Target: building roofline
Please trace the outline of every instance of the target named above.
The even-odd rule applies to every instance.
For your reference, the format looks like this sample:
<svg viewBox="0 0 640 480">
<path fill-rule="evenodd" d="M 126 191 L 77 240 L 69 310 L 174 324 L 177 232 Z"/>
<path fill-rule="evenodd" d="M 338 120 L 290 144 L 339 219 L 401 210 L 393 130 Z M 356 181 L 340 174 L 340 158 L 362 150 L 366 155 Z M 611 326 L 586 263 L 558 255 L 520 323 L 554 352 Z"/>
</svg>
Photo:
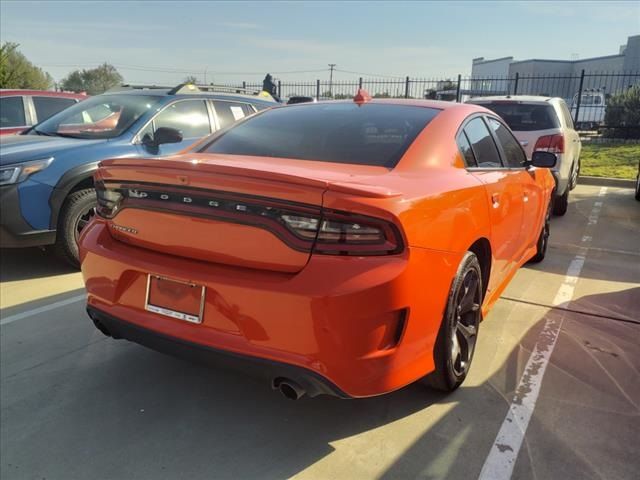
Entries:
<svg viewBox="0 0 640 480">
<path fill-rule="evenodd" d="M 546 59 L 535 58 L 515 61 L 510 64 L 518 64 L 528 62 L 544 62 L 559 63 L 574 64 L 578 63 L 591 61 L 596 60 L 607 59 L 619 57 L 625 57 L 624 53 L 604 56 L 593 57 L 575 60 L 568 60 Z"/>
<path fill-rule="evenodd" d="M 502 61 L 510 59 L 512 60 L 514 58 L 511 56 L 500 57 L 502 58 L 484 60 L 474 59 L 472 60 L 473 64 L 473 65 L 477 65 L 482 64 L 495 62 Z M 479 57 L 482 58 L 484 57 Z M 513 63 L 515 62 L 510 62 Z"/>
</svg>

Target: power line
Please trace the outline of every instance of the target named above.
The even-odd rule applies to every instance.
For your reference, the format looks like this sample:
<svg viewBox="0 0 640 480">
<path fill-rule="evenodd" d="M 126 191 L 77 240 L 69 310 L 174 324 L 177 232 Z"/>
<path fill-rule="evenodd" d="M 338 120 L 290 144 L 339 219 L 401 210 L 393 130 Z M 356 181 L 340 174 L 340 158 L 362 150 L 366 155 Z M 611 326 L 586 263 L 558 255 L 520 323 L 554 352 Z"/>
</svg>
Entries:
<svg viewBox="0 0 640 480">
<path fill-rule="evenodd" d="M 397 79 L 402 79 L 405 77 L 400 76 L 396 76 L 385 74 L 368 73 L 352 71 L 339 69 L 335 69 L 337 72 L 355 74 L 364 76 L 377 77 L 381 77 Z"/>
<path fill-rule="evenodd" d="M 193 69 L 180 69 L 160 67 L 148 67 L 135 65 L 117 64 L 112 65 L 119 69 L 124 70 L 143 71 L 161 73 L 199 74 L 203 72 L 203 68 Z M 57 64 L 41 64 L 42 67 L 67 67 L 71 68 L 88 67 L 96 67 L 102 65 L 102 63 L 90 63 L 68 64 L 59 63 Z M 262 75 L 265 71 L 257 72 L 219 72 L 207 66 L 204 70 L 214 73 L 216 75 Z M 324 72 L 328 69 L 316 69 L 312 70 L 273 71 L 274 75 L 275 74 L 319 73 Z"/>
</svg>

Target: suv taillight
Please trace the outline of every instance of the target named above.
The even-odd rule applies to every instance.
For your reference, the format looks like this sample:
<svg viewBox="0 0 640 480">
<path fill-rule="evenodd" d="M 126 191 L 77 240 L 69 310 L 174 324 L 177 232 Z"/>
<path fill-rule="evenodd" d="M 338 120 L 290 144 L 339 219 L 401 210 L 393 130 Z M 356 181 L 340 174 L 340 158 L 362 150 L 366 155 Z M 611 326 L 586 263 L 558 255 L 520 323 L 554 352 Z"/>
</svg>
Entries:
<svg viewBox="0 0 640 480">
<path fill-rule="evenodd" d="M 535 144 L 534 151 L 545 151 L 558 154 L 564 152 L 564 138 L 562 134 L 556 134 L 552 135 L 548 135 L 540 137 Z"/>
</svg>

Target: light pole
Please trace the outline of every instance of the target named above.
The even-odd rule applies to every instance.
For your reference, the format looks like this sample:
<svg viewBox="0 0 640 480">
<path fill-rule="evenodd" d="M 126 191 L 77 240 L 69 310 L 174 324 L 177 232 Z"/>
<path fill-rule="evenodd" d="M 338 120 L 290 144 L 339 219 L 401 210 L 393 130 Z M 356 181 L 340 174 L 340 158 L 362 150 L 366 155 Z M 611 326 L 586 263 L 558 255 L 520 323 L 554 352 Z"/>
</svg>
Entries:
<svg viewBox="0 0 640 480">
<path fill-rule="evenodd" d="M 329 92 L 330 96 L 332 98 L 333 98 L 332 87 L 333 72 L 336 65 L 335 63 L 331 63 L 327 65 L 330 67 Z"/>
</svg>

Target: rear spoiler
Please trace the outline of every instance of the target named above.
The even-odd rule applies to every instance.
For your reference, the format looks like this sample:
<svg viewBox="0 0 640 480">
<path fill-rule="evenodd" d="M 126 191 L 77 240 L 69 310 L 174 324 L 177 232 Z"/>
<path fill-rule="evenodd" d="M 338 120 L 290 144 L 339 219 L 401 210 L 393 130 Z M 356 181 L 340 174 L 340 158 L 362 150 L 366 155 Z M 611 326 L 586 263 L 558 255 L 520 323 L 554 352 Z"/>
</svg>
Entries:
<svg viewBox="0 0 640 480">
<path fill-rule="evenodd" d="M 191 173 L 195 175 L 206 173 L 262 179 L 312 187 L 356 196 L 374 198 L 388 198 L 400 196 L 403 194 L 385 187 L 362 184 L 354 182 L 332 182 L 324 179 L 288 173 L 276 172 L 230 165 L 224 165 L 206 162 L 193 162 L 193 158 L 187 154 L 179 157 L 139 158 L 126 158 L 103 160 L 98 167 L 134 167 L 139 168 L 142 162 L 147 166 L 151 168 L 176 169 L 185 175 Z"/>
</svg>

